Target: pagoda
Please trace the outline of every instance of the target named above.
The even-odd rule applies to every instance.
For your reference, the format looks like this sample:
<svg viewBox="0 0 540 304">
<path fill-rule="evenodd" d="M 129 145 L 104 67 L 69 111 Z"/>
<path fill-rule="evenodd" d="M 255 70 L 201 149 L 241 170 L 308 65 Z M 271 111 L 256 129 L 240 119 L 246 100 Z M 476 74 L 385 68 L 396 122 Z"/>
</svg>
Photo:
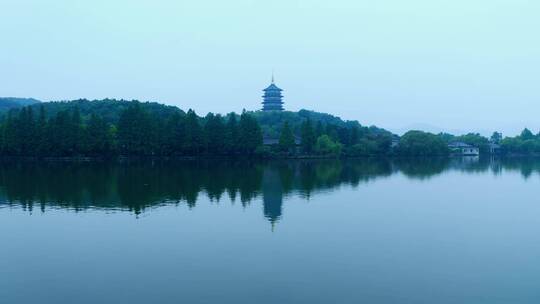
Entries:
<svg viewBox="0 0 540 304">
<path fill-rule="evenodd" d="M 270 85 L 264 90 L 263 100 L 262 105 L 263 103 L 263 111 L 284 111 L 282 98 L 283 98 L 281 93 L 282 89 L 281 89 L 274 84 L 274 77 L 272 74 L 272 81 Z"/>
</svg>

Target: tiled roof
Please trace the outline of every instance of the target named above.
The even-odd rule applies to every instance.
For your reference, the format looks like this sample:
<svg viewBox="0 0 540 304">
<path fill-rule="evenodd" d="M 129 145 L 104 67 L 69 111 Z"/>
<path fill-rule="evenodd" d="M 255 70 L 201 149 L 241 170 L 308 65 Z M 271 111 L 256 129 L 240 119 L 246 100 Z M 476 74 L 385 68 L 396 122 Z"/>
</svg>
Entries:
<svg viewBox="0 0 540 304">
<path fill-rule="evenodd" d="M 283 90 L 278 87 L 273 83 L 271 83 L 267 88 L 262 91 L 281 91 Z"/>
<path fill-rule="evenodd" d="M 474 146 L 461 142 L 453 142 L 448 144 L 448 146 L 451 148 L 475 148 Z"/>
</svg>

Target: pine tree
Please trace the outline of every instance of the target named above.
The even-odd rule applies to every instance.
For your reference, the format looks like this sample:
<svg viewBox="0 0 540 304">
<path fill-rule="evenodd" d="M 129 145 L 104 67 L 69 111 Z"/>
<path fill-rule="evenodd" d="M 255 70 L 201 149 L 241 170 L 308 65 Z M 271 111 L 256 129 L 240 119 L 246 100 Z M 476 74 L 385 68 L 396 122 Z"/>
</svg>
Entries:
<svg viewBox="0 0 540 304">
<path fill-rule="evenodd" d="M 151 135 L 149 139 L 150 148 L 148 151 L 149 154 L 154 155 L 164 155 L 169 152 L 165 148 L 167 137 L 166 122 L 162 119 L 156 119 L 156 117 L 149 117 L 149 123 L 151 126 Z"/>
<path fill-rule="evenodd" d="M 37 128 L 36 132 L 37 136 L 36 153 L 39 156 L 46 156 L 48 149 L 48 128 L 46 115 L 44 106 L 40 104 L 39 112 L 39 116 L 37 122 L 36 128 Z"/>
<path fill-rule="evenodd" d="M 205 137 L 207 141 L 207 149 L 210 154 L 223 154 L 224 152 L 225 128 L 222 117 L 219 114 L 217 115 L 210 113 L 206 116 Z"/>
<path fill-rule="evenodd" d="M 316 140 L 311 120 L 308 118 L 307 120 L 302 123 L 301 130 L 301 139 L 302 149 L 304 153 L 311 153 L 313 150 L 315 143 Z"/>
<path fill-rule="evenodd" d="M 262 145 L 262 132 L 258 123 L 255 119 L 244 110 L 240 117 L 239 128 L 239 144 L 238 144 L 240 151 L 246 154 L 252 154 L 255 152 L 256 148 Z"/>
<path fill-rule="evenodd" d="M 291 129 L 288 122 L 286 121 L 283 126 L 281 132 L 279 140 L 279 146 L 280 150 L 286 152 L 290 152 L 294 149 L 295 145 L 295 139 Z"/>
<path fill-rule="evenodd" d="M 183 150 L 184 142 L 185 138 L 185 118 L 179 113 L 174 113 L 168 120 L 166 128 L 167 132 L 165 146 L 166 144 L 166 154 L 170 154 L 174 155 L 181 154 Z"/>
<path fill-rule="evenodd" d="M 192 155 L 196 155 L 200 153 L 204 145 L 204 135 L 202 127 L 200 126 L 198 117 L 194 111 L 190 109 L 186 115 L 185 128 L 185 134 L 184 149 L 187 154 Z"/>
<path fill-rule="evenodd" d="M 26 155 L 31 156 L 36 156 L 38 151 L 38 140 L 39 136 L 38 134 L 37 123 L 35 119 L 34 114 L 32 107 L 27 107 L 27 114 L 25 122 L 27 126 L 27 133 L 26 137 L 28 140 L 26 147 L 27 151 Z"/>
<path fill-rule="evenodd" d="M 135 114 L 135 107 L 130 106 L 120 114 L 120 115 L 117 127 L 118 131 L 118 141 L 120 150 L 122 154 L 130 154 L 134 151 L 137 144 L 137 139 L 135 136 L 135 128 L 134 124 Z"/>
<path fill-rule="evenodd" d="M 93 113 L 90 118 L 86 129 L 85 144 L 85 150 L 88 154 L 93 155 L 109 155 L 111 151 L 112 145 L 112 138 L 110 138 L 109 127 L 105 121 L 100 117 Z"/>
<path fill-rule="evenodd" d="M 15 118 L 15 111 L 11 109 L 8 113 L 4 128 L 4 146 L 3 150 L 5 155 L 17 155 L 18 147 L 18 137 L 17 130 L 18 124 Z"/>
<path fill-rule="evenodd" d="M 49 138 L 51 150 L 49 156 L 71 156 L 73 151 L 72 150 L 73 145 L 71 132 L 70 128 L 71 124 L 71 117 L 67 111 L 59 111 L 56 115 L 51 121 L 48 130 L 50 138 Z"/>
<path fill-rule="evenodd" d="M 5 121 L 2 117 L 2 121 L 0 123 L 0 158 L 3 154 L 4 156 L 4 149 L 3 151 L 4 145 L 4 135 L 5 125 Z"/>
<path fill-rule="evenodd" d="M 18 152 L 17 154 L 22 156 L 26 156 L 30 155 L 31 133 L 31 126 L 32 114 L 27 107 L 23 107 L 19 112 L 18 121 L 17 138 L 18 136 L 18 149 L 17 147 Z"/>
<path fill-rule="evenodd" d="M 146 111 L 142 109 L 139 103 L 134 103 L 121 113 L 118 125 L 118 142 L 120 146 L 121 153 L 128 155 L 153 155 L 155 146 L 153 146 L 155 125 L 152 123 L 151 119 Z"/>
<path fill-rule="evenodd" d="M 78 107 L 74 107 L 72 111 L 71 116 L 71 120 L 68 127 L 68 136 L 70 155 L 77 155 L 81 153 L 82 149 L 81 144 L 82 146 L 82 136 L 83 132 L 82 125 L 82 120 L 80 112 Z"/>
<path fill-rule="evenodd" d="M 231 113 L 228 115 L 228 119 L 226 127 L 225 139 L 224 146 L 225 144 L 225 149 L 227 153 L 232 154 L 236 153 L 238 148 L 238 136 L 239 134 L 238 125 L 235 113 Z"/>
</svg>

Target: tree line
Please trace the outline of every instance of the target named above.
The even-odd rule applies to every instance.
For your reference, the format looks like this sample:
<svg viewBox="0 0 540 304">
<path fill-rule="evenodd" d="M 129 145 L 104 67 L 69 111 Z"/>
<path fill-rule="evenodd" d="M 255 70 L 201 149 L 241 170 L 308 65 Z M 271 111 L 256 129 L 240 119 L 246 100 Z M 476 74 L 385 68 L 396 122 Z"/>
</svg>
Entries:
<svg viewBox="0 0 540 304">
<path fill-rule="evenodd" d="M 280 131 L 279 142 L 272 150 L 273 153 L 293 155 L 297 154 L 302 155 L 316 155 L 337 156 L 341 155 L 352 156 L 386 155 L 390 153 L 391 143 L 392 138 L 390 132 L 370 132 L 356 125 L 346 127 L 328 123 L 323 125 L 322 121 L 313 122 L 309 117 L 301 123 L 299 140 L 293 133 L 288 121 L 285 121 Z"/>
<path fill-rule="evenodd" d="M 282 126 L 275 127 L 279 132 L 279 136 L 274 143 L 264 144 L 262 128 L 256 116 L 244 111 L 240 114 L 232 113 L 224 115 L 210 113 L 201 118 L 192 110 L 185 112 L 169 109 L 148 111 L 144 103 L 128 102 L 129 106 L 122 109 L 114 120 L 104 117 L 106 113 L 86 109 L 83 115 L 77 105 L 66 107 L 70 103 L 54 104 L 55 108 L 64 107 L 49 114 L 44 104 L 24 107 L 9 111 L 0 122 L 0 156 L 47 157 L 101 157 L 132 156 L 255 156 L 262 157 L 308 155 L 338 156 L 343 154 L 356 155 L 387 154 L 390 150 L 390 133 L 372 132 L 367 128 L 361 128 L 356 125 L 350 126 L 341 126 L 330 123 L 314 122 L 309 118 L 290 121 L 301 128 L 295 132 L 286 120 Z"/>
<path fill-rule="evenodd" d="M 500 145 L 503 153 L 507 154 L 530 155 L 540 155 L 540 132 L 534 135 L 529 129 L 525 128 L 518 136 L 512 137 L 508 137 L 502 138 L 502 135 L 499 133 L 493 134 L 492 139 L 495 135 L 495 139 Z"/>
<path fill-rule="evenodd" d="M 192 110 L 185 113 L 178 111 L 164 119 L 156 117 L 145 110 L 138 102 L 134 102 L 121 113 L 116 123 L 108 123 L 99 115 L 92 113 L 84 121 L 77 107 L 60 111 L 50 117 L 46 115 L 44 105 L 40 106 L 37 114 L 34 107 L 26 107 L 7 113 L 0 125 L 0 156 L 57 157 L 102 156 L 110 157 L 118 155 L 133 156 L 172 156 L 176 155 L 195 156 L 203 154 L 222 155 L 234 154 L 247 155 L 255 154 L 262 143 L 262 133 L 256 120 L 244 111 L 240 116 L 232 112 L 225 118 L 220 115 L 209 114 L 202 119 Z"/>
<path fill-rule="evenodd" d="M 446 133 L 433 134 L 428 132 L 416 131 L 410 131 L 406 133 L 400 138 L 399 143 L 394 150 L 393 153 L 397 155 L 408 156 L 445 156 L 451 153 L 448 144 L 455 142 L 461 142 L 479 148 L 480 154 L 517 155 L 540 155 L 540 132 L 536 134 L 526 128 L 518 135 L 513 137 L 503 137 L 502 133 L 494 131 L 490 137 L 486 137 L 476 133 L 470 133 L 457 136 Z"/>
<path fill-rule="evenodd" d="M 443 133 L 435 134 L 419 131 L 409 131 L 400 138 L 383 129 L 362 126 L 356 122 L 344 122 L 330 115 L 303 110 L 299 112 L 246 112 L 223 115 L 210 113 L 201 118 L 192 110 L 184 112 L 177 108 L 158 104 L 110 100 L 94 101 L 78 100 L 80 101 L 43 103 L 10 110 L 0 120 L 0 157 L 102 157 L 133 156 L 180 157 L 203 156 L 302 157 L 307 156 L 344 157 L 393 155 L 400 156 L 444 156 L 450 154 L 448 143 L 460 141 L 479 148 L 481 154 L 490 152 L 495 143 L 501 155 L 540 155 L 540 134 L 535 134 L 526 128 L 519 136 L 503 138 L 502 133 L 496 132 L 489 138 L 473 133 L 459 136 Z"/>
</svg>

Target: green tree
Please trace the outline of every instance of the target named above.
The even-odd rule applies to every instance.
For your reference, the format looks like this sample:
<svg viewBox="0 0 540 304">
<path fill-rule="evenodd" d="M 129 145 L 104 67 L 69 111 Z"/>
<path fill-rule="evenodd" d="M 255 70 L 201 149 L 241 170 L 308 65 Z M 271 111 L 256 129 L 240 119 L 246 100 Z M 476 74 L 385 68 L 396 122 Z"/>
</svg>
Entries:
<svg viewBox="0 0 540 304">
<path fill-rule="evenodd" d="M 239 134 L 238 147 L 241 152 L 245 154 L 253 154 L 258 147 L 261 146 L 263 141 L 262 136 L 262 132 L 258 123 L 254 118 L 245 111 L 244 110 L 240 117 L 239 128 Z"/>
<path fill-rule="evenodd" d="M 168 144 L 167 139 L 168 141 L 168 133 L 171 131 L 167 129 L 167 123 L 166 125 L 167 118 L 158 119 L 152 115 L 150 117 L 151 121 L 153 134 L 151 142 L 153 154 L 162 156 L 170 153 L 167 146 Z"/>
<path fill-rule="evenodd" d="M 351 146 L 356 144 L 359 142 L 360 138 L 360 134 L 359 127 L 355 125 L 351 127 L 350 134 L 350 138 L 349 142 Z"/>
<path fill-rule="evenodd" d="M 490 140 L 492 143 L 499 144 L 501 142 L 502 138 L 502 133 L 498 132 L 493 132 L 492 136 L 491 134 Z"/>
<path fill-rule="evenodd" d="M 134 103 L 121 113 L 118 123 L 117 130 L 118 142 L 121 153 L 125 155 L 152 155 L 154 152 L 152 144 L 154 131 L 154 127 L 148 113 L 142 109 L 139 103 Z"/>
<path fill-rule="evenodd" d="M 405 156 L 443 156 L 449 154 L 449 149 L 446 142 L 438 136 L 430 133 L 419 131 L 413 131 L 406 132 L 401 138 L 399 144 L 397 148 L 397 154 Z"/>
<path fill-rule="evenodd" d="M 194 111 L 190 109 L 187 113 L 185 123 L 184 152 L 189 155 L 198 155 L 203 149 L 205 140 L 203 130 L 199 122 L 199 118 Z"/>
<path fill-rule="evenodd" d="M 328 135 L 332 141 L 338 142 L 337 141 L 339 140 L 339 136 L 337 130 L 337 126 L 333 124 L 327 122 L 324 134 Z"/>
<path fill-rule="evenodd" d="M 48 130 L 47 119 L 45 109 L 45 107 L 41 104 L 39 108 L 39 114 L 36 127 L 37 138 L 36 147 L 36 154 L 40 156 L 47 156 L 48 152 Z"/>
<path fill-rule="evenodd" d="M 302 123 L 301 130 L 301 141 L 302 149 L 304 153 L 311 153 L 313 150 L 315 143 L 316 139 L 311 120 L 308 118 Z"/>
<path fill-rule="evenodd" d="M 171 115 L 168 120 L 166 126 L 166 130 L 167 130 L 164 152 L 167 155 L 175 155 L 182 154 L 184 150 L 185 140 L 185 117 L 180 114 L 181 113 L 176 112 Z"/>
<path fill-rule="evenodd" d="M 16 133 L 18 138 L 17 139 L 17 154 L 24 156 L 34 156 L 36 151 L 36 127 L 32 109 L 29 107 L 23 107 L 20 111 L 18 117 L 17 129 Z"/>
<path fill-rule="evenodd" d="M 337 127 L 338 141 L 345 146 L 350 146 L 350 138 L 351 140 L 350 128 L 346 127 Z"/>
<path fill-rule="evenodd" d="M 324 128 L 321 121 L 319 120 L 316 125 L 315 132 L 315 138 L 319 138 L 320 136 L 324 134 Z"/>
<path fill-rule="evenodd" d="M 106 122 L 100 117 L 93 113 L 90 118 L 86 129 L 85 144 L 85 149 L 89 155 L 103 155 L 105 156 L 111 154 L 112 144 L 112 139 L 109 130 L 110 129 Z"/>
<path fill-rule="evenodd" d="M 79 108 L 78 107 L 74 107 L 71 114 L 71 119 L 67 125 L 67 129 L 66 131 L 67 135 L 66 139 L 70 155 L 75 155 L 79 154 L 82 150 L 82 139 L 83 131 L 82 120 Z"/>
<path fill-rule="evenodd" d="M 352 156 L 368 156 L 375 155 L 379 153 L 379 148 L 376 142 L 372 140 L 370 140 L 366 138 L 362 138 L 357 143 L 353 145 L 348 149 L 347 150 L 347 154 L 348 154 Z"/>
<path fill-rule="evenodd" d="M 238 136 L 239 138 L 238 122 L 237 124 L 236 114 L 231 112 L 228 116 L 228 118 L 226 126 L 225 141 L 224 143 L 226 152 L 230 154 L 233 154 L 237 152 L 239 141 Z"/>
<path fill-rule="evenodd" d="M 279 146 L 280 150 L 286 152 L 290 152 L 294 150 L 295 144 L 295 139 L 291 129 L 288 122 L 286 121 L 283 126 L 281 132 L 279 140 Z"/>
<path fill-rule="evenodd" d="M 527 128 L 526 128 L 521 132 L 520 137 L 520 139 L 523 140 L 531 140 L 535 138 L 534 134 Z"/>
<path fill-rule="evenodd" d="M 330 155 L 339 156 L 341 152 L 342 148 L 342 146 L 340 143 L 333 140 L 327 135 L 321 135 L 317 140 L 315 146 L 315 151 L 317 154 L 326 155 Z"/>
<path fill-rule="evenodd" d="M 3 146 L 2 150 L 4 155 L 18 155 L 19 146 L 19 140 L 17 132 L 18 125 L 18 121 L 15 117 L 15 110 L 10 110 L 4 123 Z"/>
<path fill-rule="evenodd" d="M 51 150 L 49 156 L 72 156 L 74 151 L 73 150 L 73 146 L 71 130 L 71 119 L 69 111 L 61 111 L 56 114 L 54 118 L 50 120 L 47 132 Z"/>
<path fill-rule="evenodd" d="M 453 135 L 449 133 L 443 132 L 441 132 L 436 135 L 441 138 L 444 142 L 449 143 L 455 141 L 456 136 Z"/>
<path fill-rule="evenodd" d="M 5 122 L 4 118 L 0 118 L 1 119 L 2 119 L 0 123 L 0 155 L 1 157 L 4 153 L 3 149 L 4 145 L 4 136 Z"/>
<path fill-rule="evenodd" d="M 225 136 L 226 134 L 225 125 L 220 114 L 216 115 L 209 113 L 206 117 L 205 134 L 207 141 L 207 149 L 210 154 L 223 154 L 225 145 Z"/>
</svg>

